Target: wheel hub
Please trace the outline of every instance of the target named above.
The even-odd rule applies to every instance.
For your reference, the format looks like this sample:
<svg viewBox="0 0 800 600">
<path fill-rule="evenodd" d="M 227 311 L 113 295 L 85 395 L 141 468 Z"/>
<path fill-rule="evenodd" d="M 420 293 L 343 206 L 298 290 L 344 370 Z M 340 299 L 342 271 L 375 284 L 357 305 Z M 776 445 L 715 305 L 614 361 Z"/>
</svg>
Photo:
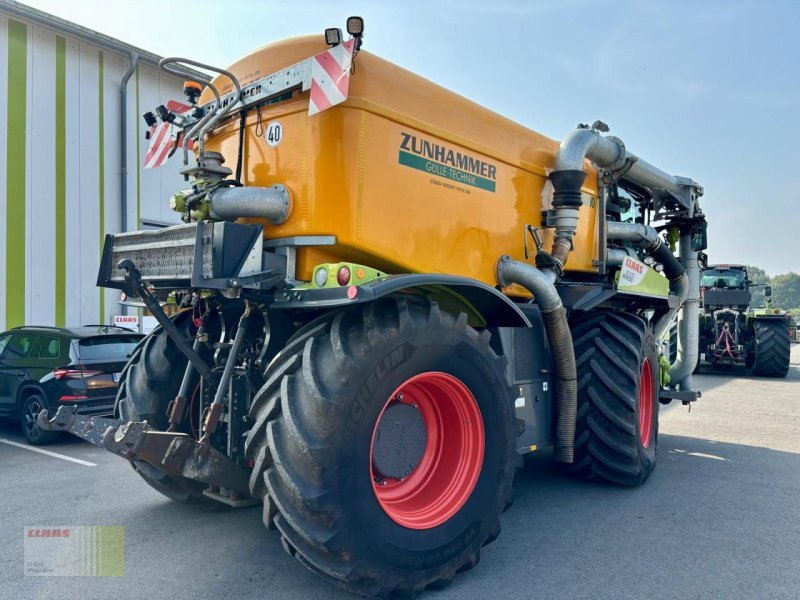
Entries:
<svg viewBox="0 0 800 600">
<path fill-rule="evenodd" d="M 450 374 L 432 371 L 419 374 L 405 381 L 387 400 L 374 428 L 371 447 L 370 472 L 375 496 L 386 515 L 398 524 L 410 529 L 429 529 L 442 524 L 455 515 L 471 496 L 480 475 L 484 457 L 485 433 L 482 416 L 475 398 L 464 383 Z"/>
<path fill-rule="evenodd" d="M 384 478 L 403 479 L 412 473 L 419 463 L 425 451 L 427 433 L 423 416 L 415 405 L 395 401 L 386 408 L 375 432 L 372 461 L 375 477 Z"/>
<path fill-rule="evenodd" d="M 34 401 L 29 403 L 25 417 L 25 427 L 31 436 L 36 437 L 38 432 L 38 426 L 36 420 L 37 415 L 42 409 L 38 402 Z"/>
</svg>

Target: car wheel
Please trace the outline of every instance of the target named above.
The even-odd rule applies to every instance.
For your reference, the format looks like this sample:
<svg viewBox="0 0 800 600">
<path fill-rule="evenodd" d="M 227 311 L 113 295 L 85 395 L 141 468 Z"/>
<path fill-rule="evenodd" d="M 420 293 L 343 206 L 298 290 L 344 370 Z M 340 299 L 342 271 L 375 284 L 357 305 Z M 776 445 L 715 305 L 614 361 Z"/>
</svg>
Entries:
<svg viewBox="0 0 800 600">
<path fill-rule="evenodd" d="M 36 393 L 31 395 L 24 401 L 21 413 L 21 420 L 22 430 L 28 442 L 33 445 L 39 445 L 51 443 L 60 436 L 60 432 L 42 430 L 36 422 L 36 418 L 41 411 L 47 408 L 47 404 L 41 394 Z"/>
</svg>

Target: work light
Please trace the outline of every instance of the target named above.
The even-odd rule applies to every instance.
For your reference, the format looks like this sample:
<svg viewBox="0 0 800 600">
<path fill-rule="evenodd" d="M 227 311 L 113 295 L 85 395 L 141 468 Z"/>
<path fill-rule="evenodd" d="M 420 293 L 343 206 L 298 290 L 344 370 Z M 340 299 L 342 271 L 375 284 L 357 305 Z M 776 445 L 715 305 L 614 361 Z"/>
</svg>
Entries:
<svg viewBox="0 0 800 600">
<path fill-rule="evenodd" d="M 327 28 L 325 31 L 325 37 L 326 43 L 330 46 L 335 46 L 341 43 L 342 39 L 342 32 L 340 28 Z"/>
<path fill-rule="evenodd" d="M 347 19 L 347 23 L 346 27 L 348 32 L 351 36 L 358 37 L 362 36 L 364 28 L 363 18 L 358 16 L 352 16 Z"/>
</svg>

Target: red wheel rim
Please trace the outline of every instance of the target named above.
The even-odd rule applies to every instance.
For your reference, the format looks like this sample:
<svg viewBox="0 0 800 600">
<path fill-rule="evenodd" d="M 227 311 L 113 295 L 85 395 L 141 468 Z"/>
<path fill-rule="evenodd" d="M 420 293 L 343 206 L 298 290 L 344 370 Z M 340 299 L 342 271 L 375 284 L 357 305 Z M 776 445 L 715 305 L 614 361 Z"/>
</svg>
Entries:
<svg viewBox="0 0 800 600">
<path fill-rule="evenodd" d="M 641 443 L 644 448 L 648 448 L 651 442 L 652 432 L 652 425 L 654 404 L 652 378 L 652 369 L 649 358 L 645 358 L 641 371 L 640 381 L 638 414 L 639 430 Z"/>
<path fill-rule="evenodd" d="M 484 427 L 480 411 L 474 396 L 460 380 L 448 374 L 439 372 L 426 372 L 410 378 L 397 388 L 385 404 L 376 422 L 370 449 L 370 474 L 375 495 L 384 512 L 398 524 L 411 529 L 430 529 L 447 521 L 467 502 L 478 480 L 484 457 Z M 400 478 L 387 477 L 376 468 L 374 458 L 379 424 L 387 409 L 396 403 L 408 404 L 420 412 L 425 429 L 425 446 L 420 459 L 407 476 Z"/>
</svg>

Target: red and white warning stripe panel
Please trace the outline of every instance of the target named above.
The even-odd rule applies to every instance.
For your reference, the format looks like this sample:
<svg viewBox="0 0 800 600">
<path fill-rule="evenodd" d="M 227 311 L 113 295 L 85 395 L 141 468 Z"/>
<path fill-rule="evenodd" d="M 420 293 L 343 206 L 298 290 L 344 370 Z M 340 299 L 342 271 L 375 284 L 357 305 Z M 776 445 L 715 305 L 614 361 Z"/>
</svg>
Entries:
<svg viewBox="0 0 800 600">
<path fill-rule="evenodd" d="M 326 51 L 312 57 L 310 91 L 309 115 L 313 115 L 345 101 L 348 95 L 350 74 L 355 38 L 347 42 L 337 45 Z"/>
<path fill-rule="evenodd" d="M 182 137 L 178 128 L 171 123 L 162 121 L 150 128 L 150 144 L 144 158 L 144 169 L 161 167 L 170 158 L 177 148 L 182 146 Z M 180 115 L 187 113 L 191 110 L 191 106 L 175 101 L 168 101 L 165 106 L 170 110 Z M 191 149 L 193 141 L 189 140 L 189 148 Z"/>
</svg>

